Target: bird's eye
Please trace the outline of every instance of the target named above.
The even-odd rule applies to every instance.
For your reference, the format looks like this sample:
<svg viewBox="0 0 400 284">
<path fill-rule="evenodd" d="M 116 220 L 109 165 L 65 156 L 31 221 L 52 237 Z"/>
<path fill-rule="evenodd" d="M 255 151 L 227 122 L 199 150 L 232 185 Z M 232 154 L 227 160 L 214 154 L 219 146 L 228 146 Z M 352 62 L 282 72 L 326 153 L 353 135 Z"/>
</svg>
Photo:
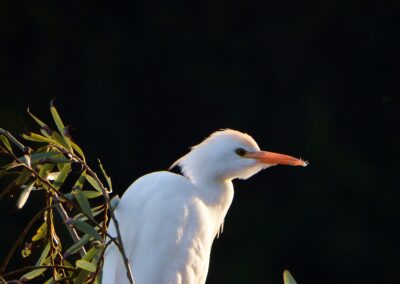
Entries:
<svg viewBox="0 0 400 284">
<path fill-rule="evenodd" d="M 235 152 L 237 155 L 242 157 L 243 156 L 246 154 L 246 150 L 245 150 L 242 148 L 237 148 L 235 151 Z"/>
</svg>

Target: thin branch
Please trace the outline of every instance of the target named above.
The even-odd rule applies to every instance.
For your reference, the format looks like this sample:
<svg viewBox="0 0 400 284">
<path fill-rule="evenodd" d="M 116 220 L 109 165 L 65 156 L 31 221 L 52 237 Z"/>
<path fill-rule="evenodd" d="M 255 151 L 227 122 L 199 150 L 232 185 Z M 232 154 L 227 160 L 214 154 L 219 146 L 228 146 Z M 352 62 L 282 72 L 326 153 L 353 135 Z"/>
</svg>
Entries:
<svg viewBox="0 0 400 284">
<path fill-rule="evenodd" d="M 24 154 L 28 152 L 30 149 L 29 147 L 25 146 L 20 142 L 12 135 L 7 131 L 1 128 L 0 129 L 0 134 L 4 135 L 5 136 L 19 148 Z"/>
<path fill-rule="evenodd" d="M 53 186 L 48 180 L 41 177 L 38 172 L 31 167 L 26 164 L 21 162 L 18 157 L 15 156 L 14 153 L 10 152 L 6 149 L 5 149 L 8 153 L 10 155 L 14 158 L 14 160 L 23 165 L 23 167 L 30 171 L 34 176 L 36 178 L 40 180 L 46 186 L 53 191 L 53 195 L 55 196 L 56 200 L 59 200 L 59 195 L 63 197 L 63 201 L 64 201 L 76 208 L 79 207 L 75 203 L 70 200 L 62 193 Z M 29 148 L 25 146 L 21 143 L 12 135 L 7 131 L 0 128 L 0 133 L 6 136 L 15 144 L 22 150 L 24 151 Z M 57 201 L 56 208 L 61 217 L 64 222 L 70 219 L 66 211 L 61 203 Z M 76 244 L 80 239 L 75 229 L 70 226 L 67 226 L 67 229 L 71 237 Z M 86 254 L 85 247 L 84 249 L 83 245 L 79 252 L 82 257 Z"/>
<path fill-rule="evenodd" d="M 110 217 L 114 223 L 117 235 L 117 241 L 112 237 L 112 241 L 116 244 L 122 256 L 128 279 L 131 284 L 135 284 L 133 277 L 131 268 L 127 257 L 124 248 L 118 221 L 111 207 L 111 202 L 107 191 L 95 172 L 79 157 L 73 153 L 60 147 L 57 145 L 52 145 L 56 148 L 61 152 L 66 154 L 74 160 L 78 162 L 84 168 L 85 168 L 88 174 L 93 177 L 100 187 L 102 191 L 103 196 L 110 211 Z M 78 208 L 75 203 L 70 200 L 62 193 L 58 190 L 47 180 L 39 176 L 39 175 L 31 166 L 21 162 L 13 153 L 8 153 L 13 156 L 15 160 L 23 165 L 27 169 L 37 178 L 51 190 L 57 199 L 59 194 L 65 201 L 74 207 Z M 12 142 L 22 151 L 27 154 L 30 150 L 30 148 L 25 146 L 21 143 L 13 136 L 7 131 L 1 128 L 0 129 L 0 133 L 7 137 Z M 68 219 L 63 219 L 67 216 L 64 214 L 60 215 L 64 222 Z M 70 230 L 69 231 L 71 235 L 74 240 L 77 238 L 77 234 L 73 236 L 72 235 Z M 61 207 L 63 206 L 59 203 L 58 203 Z M 73 228 L 70 229 L 75 230 Z"/>
<path fill-rule="evenodd" d="M 111 202 L 107 191 L 95 172 L 79 157 L 72 152 L 69 151 L 62 148 L 57 145 L 52 145 L 56 148 L 63 153 L 66 154 L 79 163 L 86 171 L 90 176 L 92 176 L 100 187 L 102 191 L 103 196 L 109 209 L 111 218 L 114 223 L 117 235 L 118 242 L 119 243 L 115 242 L 121 254 L 126 270 L 127 277 L 131 284 L 134 284 L 135 282 L 133 278 L 132 270 L 130 266 L 129 259 L 127 258 L 122 239 L 118 221 L 113 211 L 111 206 Z"/>
<path fill-rule="evenodd" d="M 63 269 L 71 271 L 77 271 L 75 270 L 77 269 L 66 266 L 60 265 L 42 265 L 40 266 L 27 266 L 20 269 L 3 274 L 2 277 L 5 278 L 9 277 L 16 274 L 23 273 L 26 271 L 29 271 L 42 268 L 62 269 Z"/>
<path fill-rule="evenodd" d="M 9 252 L 7 256 L 3 262 L 0 269 L 0 273 L 3 273 L 8 263 L 13 255 L 14 255 L 15 251 L 17 248 L 22 242 L 24 238 L 29 231 L 33 225 L 41 216 L 45 211 L 49 210 L 52 206 L 44 208 L 35 215 L 28 224 L 20 235 L 17 240 L 14 244 L 12 248 Z"/>
<path fill-rule="evenodd" d="M 119 248 L 126 270 L 126 272 L 128 280 L 133 284 L 135 283 L 129 261 L 126 255 L 122 239 L 118 221 L 111 206 L 111 202 L 107 191 L 104 186 L 99 179 L 96 173 L 91 170 L 89 166 L 78 157 L 75 155 L 77 159 L 78 163 L 79 163 L 86 169 L 87 173 L 93 177 L 99 185 L 102 191 L 103 196 L 109 209 L 110 215 L 111 218 L 114 223 L 115 228 L 116 230 L 118 242 L 120 246 L 117 247 Z"/>
</svg>

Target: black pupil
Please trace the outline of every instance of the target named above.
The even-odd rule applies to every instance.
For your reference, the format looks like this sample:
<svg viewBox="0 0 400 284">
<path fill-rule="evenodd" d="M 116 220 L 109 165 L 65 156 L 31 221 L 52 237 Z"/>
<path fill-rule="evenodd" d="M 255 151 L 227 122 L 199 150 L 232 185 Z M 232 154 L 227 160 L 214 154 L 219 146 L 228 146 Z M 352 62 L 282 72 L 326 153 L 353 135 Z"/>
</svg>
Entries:
<svg viewBox="0 0 400 284">
<path fill-rule="evenodd" d="M 239 148 L 235 150 L 236 154 L 240 156 L 244 156 L 246 152 L 243 148 Z"/>
</svg>

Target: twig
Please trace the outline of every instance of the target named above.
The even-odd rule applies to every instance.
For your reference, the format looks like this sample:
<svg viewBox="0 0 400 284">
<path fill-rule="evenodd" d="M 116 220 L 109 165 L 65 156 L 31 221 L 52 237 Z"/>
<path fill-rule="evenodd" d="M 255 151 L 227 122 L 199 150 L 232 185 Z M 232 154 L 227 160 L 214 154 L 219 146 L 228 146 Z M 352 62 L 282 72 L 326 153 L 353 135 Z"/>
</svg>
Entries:
<svg viewBox="0 0 400 284">
<path fill-rule="evenodd" d="M 21 143 L 12 135 L 7 131 L 1 128 L 0 129 L 0 134 L 4 135 L 5 136 L 19 148 L 24 154 L 28 152 L 30 149 L 29 147 L 25 146 Z"/>
<path fill-rule="evenodd" d="M 43 268 L 62 269 L 63 269 L 71 271 L 77 271 L 75 270 L 77 269 L 66 266 L 60 265 L 43 265 L 39 266 L 27 266 L 20 269 L 3 274 L 2 277 L 5 278 L 9 277 L 15 274 L 24 273 L 22 272 L 38 269 Z"/>
<path fill-rule="evenodd" d="M 76 208 L 77 208 L 76 204 L 70 200 L 62 193 L 58 190 L 47 180 L 43 178 L 30 166 L 26 164 L 21 162 L 18 157 L 15 156 L 14 153 L 10 152 L 6 149 L 5 149 L 14 159 L 16 161 L 29 171 L 46 186 L 53 191 L 53 194 L 58 201 L 59 199 L 59 195 L 62 196 L 64 201 Z M 6 136 L 16 145 L 23 151 L 30 148 L 25 146 L 16 139 L 13 135 L 6 131 L 0 128 L 0 133 Z M 66 211 L 61 203 L 57 201 L 56 208 L 62 219 L 64 223 L 69 219 L 70 219 Z M 76 244 L 80 239 L 75 229 L 70 226 L 67 226 L 67 229 L 71 237 Z M 86 249 L 82 246 L 79 252 L 82 257 L 86 254 Z"/>
<path fill-rule="evenodd" d="M 82 166 L 90 176 L 92 176 L 100 187 L 102 191 L 102 193 L 110 212 L 110 216 L 114 224 L 116 230 L 118 242 L 115 242 L 120 252 L 123 259 L 124 265 L 126 269 L 127 278 L 131 284 L 135 284 L 133 277 L 132 270 L 130 266 L 129 260 L 126 255 L 122 239 L 118 221 L 111 207 L 111 202 L 107 191 L 95 172 L 79 157 L 73 153 L 60 147 L 57 145 L 52 145 L 56 148 L 63 153 L 68 155 Z"/>
<path fill-rule="evenodd" d="M 0 273 L 3 273 L 8 263 L 13 255 L 14 255 L 15 251 L 20 244 L 22 243 L 23 239 L 29 231 L 33 225 L 41 216 L 45 211 L 49 210 L 49 209 L 53 206 L 44 208 L 34 216 L 28 224 L 20 235 L 5 259 L 2 264 L 0 269 Z"/>
</svg>

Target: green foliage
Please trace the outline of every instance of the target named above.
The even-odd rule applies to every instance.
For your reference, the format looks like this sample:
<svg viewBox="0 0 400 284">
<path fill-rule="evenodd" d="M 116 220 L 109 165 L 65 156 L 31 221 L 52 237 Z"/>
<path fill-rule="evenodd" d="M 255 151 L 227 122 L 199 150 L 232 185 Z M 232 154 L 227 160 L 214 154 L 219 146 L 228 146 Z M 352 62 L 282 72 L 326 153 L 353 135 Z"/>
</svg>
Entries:
<svg viewBox="0 0 400 284">
<path fill-rule="evenodd" d="M 0 128 L 0 154 L 4 154 L 10 158 L 9 162 L 1 167 L 0 177 L 12 175 L 13 179 L 8 187 L 0 192 L 0 198 L 4 198 L 12 194 L 18 194 L 16 209 L 23 209 L 33 191 L 39 191 L 43 196 L 42 210 L 32 220 L 17 241 L 0 267 L 0 280 L 28 282 L 33 279 L 39 279 L 43 283 L 100 283 L 99 274 L 103 260 L 107 230 L 106 224 L 109 217 L 110 199 L 107 194 L 112 191 L 112 183 L 99 160 L 99 168 L 108 188 L 104 187 L 98 176 L 86 163 L 85 156 L 81 148 L 72 139 L 67 126 L 66 127 L 53 103 L 51 103 L 50 110 L 57 130 L 54 130 L 28 110 L 28 113 L 39 126 L 39 131 L 24 133 L 22 137 L 33 144 L 28 146 L 24 145 L 8 132 Z M 12 257 L 19 257 L 15 252 L 19 248 L 23 257 L 31 261 L 32 265 L 13 271 L 6 271 L 7 265 Z M 64 236 L 57 231 L 60 226 L 54 226 L 60 218 L 55 218 L 56 213 L 60 215 L 63 225 L 68 229 L 70 236 Z M 66 247 L 65 243 L 71 243 L 71 238 L 74 244 Z M 111 241 L 118 242 L 113 237 Z M 32 258 L 39 255 L 37 259 Z"/>
<path fill-rule="evenodd" d="M 283 273 L 284 284 L 297 284 L 297 283 L 291 274 L 288 270 L 285 270 Z"/>
</svg>

